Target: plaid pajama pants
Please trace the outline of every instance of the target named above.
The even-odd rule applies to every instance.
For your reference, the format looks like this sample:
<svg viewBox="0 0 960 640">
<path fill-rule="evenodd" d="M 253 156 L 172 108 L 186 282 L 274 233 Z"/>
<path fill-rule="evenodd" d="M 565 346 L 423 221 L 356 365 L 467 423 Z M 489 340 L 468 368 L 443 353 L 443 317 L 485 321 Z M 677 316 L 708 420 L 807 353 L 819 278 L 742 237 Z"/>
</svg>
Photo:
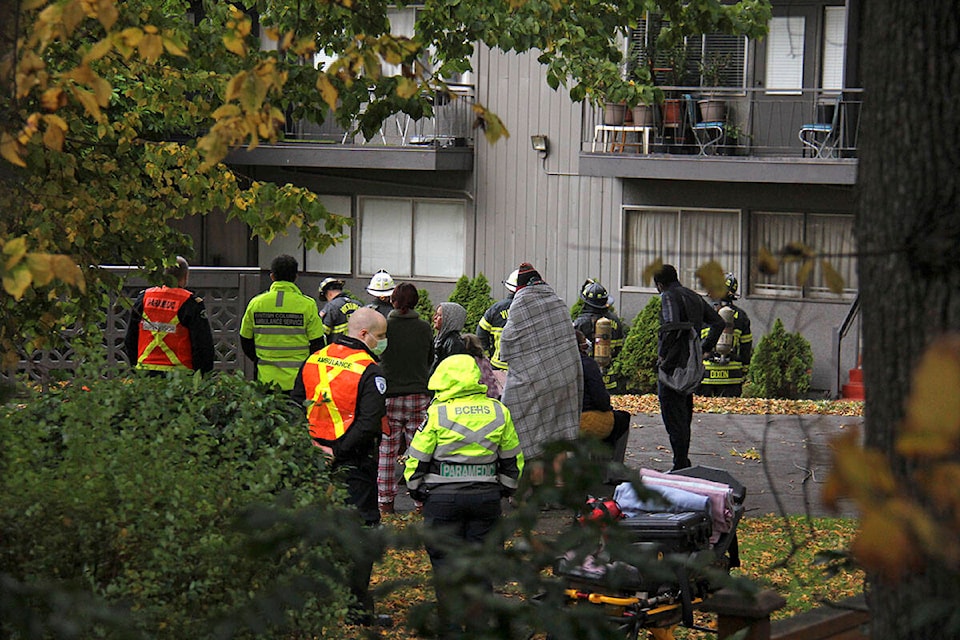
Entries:
<svg viewBox="0 0 960 640">
<path fill-rule="evenodd" d="M 378 483 L 378 503 L 392 503 L 398 492 L 397 462 L 399 457 L 405 452 L 415 433 L 425 419 L 432 396 L 425 394 L 410 394 L 386 398 L 387 417 L 391 434 L 383 437 L 379 448 Z"/>
</svg>

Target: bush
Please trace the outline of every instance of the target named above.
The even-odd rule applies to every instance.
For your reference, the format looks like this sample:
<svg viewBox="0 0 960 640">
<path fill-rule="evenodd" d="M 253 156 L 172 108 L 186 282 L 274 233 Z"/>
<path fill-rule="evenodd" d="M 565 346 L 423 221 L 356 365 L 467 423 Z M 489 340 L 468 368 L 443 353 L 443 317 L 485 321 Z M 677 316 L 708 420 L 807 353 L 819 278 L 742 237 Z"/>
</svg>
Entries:
<svg viewBox="0 0 960 640">
<path fill-rule="evenodd" d="M 812 349 L 808 341 L 800 333 L 790 333 L 785 330 L 782 321 L 777 318 L 770 332 L 761 339 L 752 356 L 747 376 L 748 392 L 757 397 L 795 399 L 800 398 L 809 390 L 813 363 Z"/>
<path fill-rule="evenodd" d="M 482 272 L 472 279 L 465 275 L 460 278 L 448 300 L 459 304 L 464 307 L 467 313 L 464 329 L 465 332 L 474 332 L 485 311 L 496 302 L 491 296 L 490 284 Z"/>
<path fill-rule="evenodd" d="M 329 572 L 331 560 L 344 554 L 334 535 L 311 544 L 284 521 L 297 515 L 320 526 L 342 502 L 342 493 L 333 489 L 318 450 L 311 446 L 302 410 L 288 400 L 236 375 L 148 377 L 102 380 L 93 375 L 0 409 L 0 472 L 5 480 L 0 496 L 0 574 L 25 585 L 52 585 L 56 589 L 87 592 L 128 613 L 138 634 L 152 638 L 211 637 L 211 628 L 226 620 L 234 627 L 247 620 L 256 628 L 234 629 L 237 637 L 279 637 L 283 622 L 318 630 L 335 622 L 347 611 L 346 589 L 333 587 L 342 580 Z M 77 637 L 116 637 L 102 628 Z M 42 609 L 42 596 L 30 602 Z M 0 637 L 11 633 L 4 622 Z M 328 567 L 326 578 L 317 567 Z"/>
<path fill-rule="evenodd" d="M 624 381 L 626 390 L 633 393 L 655 393 L 657 386 L 658 337 L 659 333 L 661 304 L 659 296 L 653 296 L 644 308 L 633 320 L 621 351 L 611 364 L 611 374 Z"/>
<path fill-rule="evenodd" d="M 418 289 L 418 303 L 415 308 L 417 314 L 433 328 L 432 320 L 436 305 L 433 304 L 430 298 L 429 293 L 426 289 Z"/>
</svg>

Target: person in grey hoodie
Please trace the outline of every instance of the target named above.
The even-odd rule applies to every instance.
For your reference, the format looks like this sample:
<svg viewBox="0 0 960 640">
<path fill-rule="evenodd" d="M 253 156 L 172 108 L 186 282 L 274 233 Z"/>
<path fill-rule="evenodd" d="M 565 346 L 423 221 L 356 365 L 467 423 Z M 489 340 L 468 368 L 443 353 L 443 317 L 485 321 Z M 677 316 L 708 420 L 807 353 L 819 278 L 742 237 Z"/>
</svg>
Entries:
<svg viewBox="0 0 960 640">
<path fill-rule="evenodd" d="M 466 311 L 461 305 L 451 302 L 445 302 L 438 305 L 433 318 L 433 326 L 436 331 L 434 343 L 434 358 L 430 373 L 432 375 L 441 361 L 451 355 L 468 353 L 467 348 L 460 334 L 464 327 L 466 318 Z"/>
</svg>

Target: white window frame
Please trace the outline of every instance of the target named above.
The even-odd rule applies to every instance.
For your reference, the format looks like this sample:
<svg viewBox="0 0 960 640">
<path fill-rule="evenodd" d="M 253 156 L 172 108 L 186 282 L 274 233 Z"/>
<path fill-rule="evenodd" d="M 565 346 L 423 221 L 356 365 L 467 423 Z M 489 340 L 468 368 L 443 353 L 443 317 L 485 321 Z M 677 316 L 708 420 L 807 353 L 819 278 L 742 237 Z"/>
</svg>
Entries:
<svg viewBox="0 0 960 640">
<path fill-rule="evenodd" d="M 853 216 L 841 214 L 827 214 L 786 211 L 757 211 L 750 214 L 750 277 L 748 290 L 752 296 L 785 299 L 849 300 L 855 296 L 858 290 L 858 283 L 855 240 L 853 236 Z M 767 275 L 759 273 L 758 257 L 760 249 L 764 249 L 779 260 L 780 252 L 788 242 L 798 242 L 820 253 L 844 278 L 843 292 L 839 294 L 832 292 L 824 281 L 820 257 L 815 258 L 815 267 L 803 287 L 797 284 L 796 279 L 802 264 L 798 261 L 785 262 L 781 260 L 777 274 Z M 784 228 L 776 241 L 770 241 L 761 227 L 762 220 L 777 217 L 795 227 L 794 231 Z M 826 240 L 816 238 L 817 226 L 834 224 L 842 221 L 846 228 L 840 233 L 820 230 L 828 236 Z M 826 241 L 832 243 L 830 247 L 823 246 Z"/>
<path fill-rule="evenodd" d="M 644 268 L 659 258 L 664 263 L 676 266 L 681 284 L 704 293 L 695 274 L 700 265 L 715 259 L 724 271 L 733 273 L 742 280 L 742 246 L 743 240 L 742 225 L 743 215 L 741 209 L 728 209 L 697 207 L 673 207 L 628 205 L 623 207 L 623 245 L 622 280 L 625 289 L 635 291 L 655 291 L 653 283 L 644 283 L 639 280 Z M 684 217 L 691 218 L 703 215 L 736 216 L 727 232 L 731 236 L 726 239 L 721 239 L 706 250 L 692 252 L 690 246 L 684 246 Z M 665 229 L 661 235 L 665 242 L 672 245 L 646 248 L 631 247 L 631 216 L 638 216 L 647 213 L 658 216 L 672 215 L 676 222 L 673 229 Z M 653 234 L 641 232 L 641 237 L 648 238 Z M 711 243 L 717 239 L 712 235 Z"/>
<path fill-rule="evenodd" d="M 370 276 L 382 267 L 395 277 L 443 281 L 456 280 L 466 272 L 468 234 L 466 202 L 460 199 L 428 198 L 396 198 L 376 196 L 363 196 L 358 198 L 357 261 L 358 277 Z M 399 240 L 398 253 L 390 259 L 382 253 L 378 259 L 376 249 L 369 245 L 371 226 L 365 231 L 365 224 L 375 224 L 370 206 L 371 202 L 397 209 L 396 215 L 377 221 L 383 225 L 384 233 L 394 233 Z M 418 228 L 418 224 L 423 225 L 430 207 L 435 205 L 451 205 L 459 209 L 458 220 L 452 220 L 454 229 L 432 230 L 428 228 Z M 439 251 L 447 251 L 448 255 L 439 259 L 449 267 L 446 273 L 423 267 L 425 257 L 434 260 Z"/>
</svg>

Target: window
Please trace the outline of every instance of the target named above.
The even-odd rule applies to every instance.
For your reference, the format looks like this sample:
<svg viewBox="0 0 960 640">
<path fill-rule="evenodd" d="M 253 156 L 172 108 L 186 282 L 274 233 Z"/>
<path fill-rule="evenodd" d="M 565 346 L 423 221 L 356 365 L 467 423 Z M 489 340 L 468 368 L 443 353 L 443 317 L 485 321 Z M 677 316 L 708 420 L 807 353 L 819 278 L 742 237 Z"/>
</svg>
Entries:
<svg viewBox="0 0 960 640">
<path fill-rule="evenodd" d="M 751 215 L 750 233 L 751 277 L 751 294 L 797 298 L 836 298 L 837 294 L 831 292 L 825 280 L 822 261 L 826 261 L 843 279 L 843 297 L 855 295 L 858 287 L 856 264 L 856 249 L 853 234 L 853 217 L 848 215 L 758 212 Z M 787 244 L 800 242 L 818 253 L 813 270 L 803 286 L 798 285 L 797 278 L 801 268 L 801 261 L 781 263 L 777 274 L 760 274 L 756 258 L 762 249 L 776 256 Z"/>
<path fill-rule="evenodd" d="M 824 33 L 821 80 L 821 88 L 825 90 L 842 90 L 844 82 L 844 58 L 846 46 L 846 7 L 842 6 L 824 7 Z"/>
<path fill-rule="evenodd" d="M 709 34 L 688 38 L 674 50 L 658 50 L 657 38 L 663 25 L 662 16 L 648 13 L 631 33 L 628 50 L 629 68 L 633 68 L 638 62 L 643 63 L 651 53 L 654 57 L 655 84 L 662 86 L 706 86 L 706 82 L 699 70 L 701 61 L 720 65 L 717 86 L 729 88 L 746 88 L 746 63 L 747 37 L 726 34 Z"/>
<path fill-rule="evenodd" d="M 372 274 L 382 268 L 395 277 L 429 277 L 453 279 L 460 277 L 465 272 L 466 252 L 466 210 L 463 201 L 389 198 L 361 198 L 360 203 L 360 225 L 359 236 L 360 258 L 359 270 L 361 274 Z"/>
<path fill-rule="evenodd" d="M 790 16 L 788 17 L 773 17 L 769 24 L 769 32 L 767 38 L 767 52 L 765 85 L 769 94 L 799 94 L 803 84 L 803 73 L 805 18 L 801 16 Z"/>
<path fill-rule="evenodd" d="M 739 211 L 670 209 L 660 208 L 626 208 L 624 212 L 625 222 L 624 247 L 624 286 L 652 289 L 652 283 L 642 281 L 643 270 L 658 258 L 676 267 L 681 281 L 686 286 L 693 288 L 700 287 L 695 274 L 699 266 L 711 260 L 717 261 L 723 269 L 740 276 L 741 241 L 740 216 Z"/>
<path fill-rule="evenodd" d="M 305 251 L 301 243 L 297 226 L 292 226 L 287 229 L 286 235 L 277 235 L 269 245 L 260 238 L 259 243 L 259 267 L 268 270 L 274 257 L 281 254 L 287 254 L 295 257 L 302 270 L 327 274 L 351 274 L 351 227 L 344 227 L 346 237 L 343 241 L 321 253 L 315 250 Z M 352 217 L 350 196 L 340 196 L 320 195 L 319 198 L 328 211 L 344 217 Z"/>
</svg>

